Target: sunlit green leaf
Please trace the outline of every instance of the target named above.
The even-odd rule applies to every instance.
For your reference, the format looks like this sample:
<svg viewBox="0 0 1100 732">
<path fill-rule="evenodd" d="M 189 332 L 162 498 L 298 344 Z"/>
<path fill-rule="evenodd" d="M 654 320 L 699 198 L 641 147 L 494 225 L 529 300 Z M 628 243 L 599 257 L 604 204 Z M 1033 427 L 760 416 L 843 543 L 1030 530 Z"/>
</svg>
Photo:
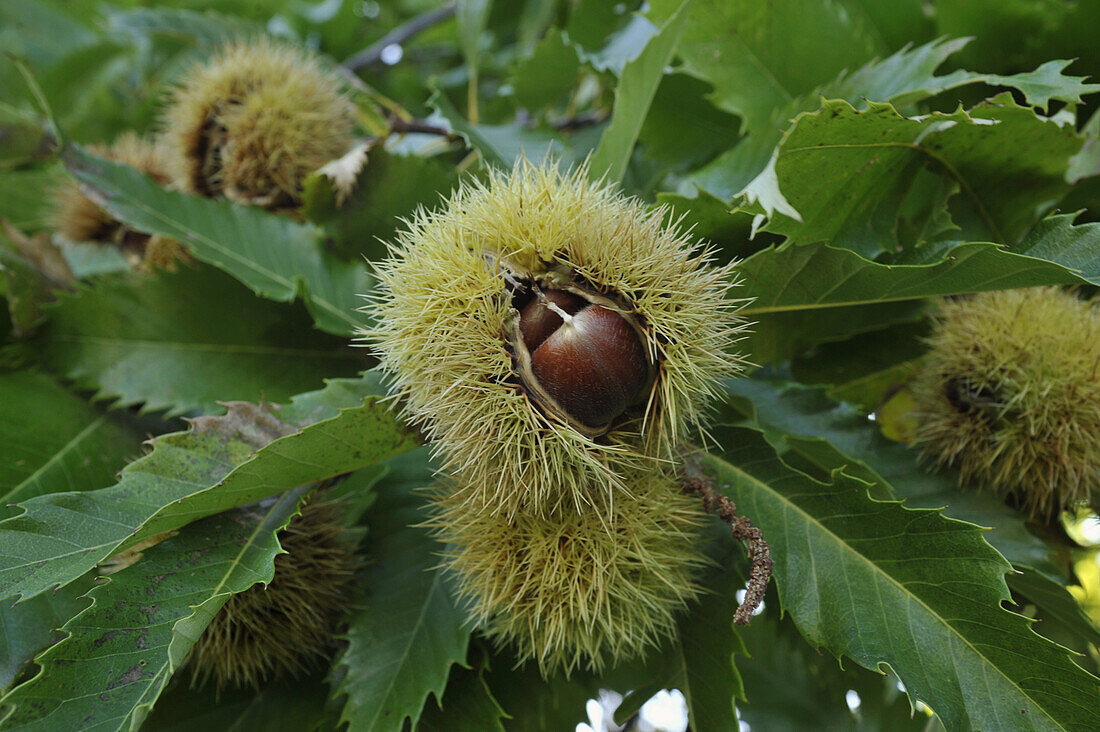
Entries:
<svg viewBox="0 0 1100 732">
<path fill-rule="evenodd" d="M 107 557 L 150 537 L 235 506 L 248 504 L 290 489 L 362 468 L 413 448 L 417 444 L 385 406 L 376 403 L 376 379 L 332 381 L 325 389 L 302 395 L 282 409 L 233 402 L 227 416 L 193 419 L 190 431 L 161 436 L 152 442 L 153 452 L 124 468 L 118 485 L 94 491 L 55 493 L 21 503 L 24 513 L 0 523 L 0 596 L 31 597 L 75 579 Z"/>
</svg>

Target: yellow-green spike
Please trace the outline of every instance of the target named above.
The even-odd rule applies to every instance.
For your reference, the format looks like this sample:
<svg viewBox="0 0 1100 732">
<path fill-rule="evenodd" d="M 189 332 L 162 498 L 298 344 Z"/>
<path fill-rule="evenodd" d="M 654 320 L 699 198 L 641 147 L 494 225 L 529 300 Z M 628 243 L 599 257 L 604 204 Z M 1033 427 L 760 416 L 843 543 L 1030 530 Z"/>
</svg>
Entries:
<svg viewBox="0 0 1100 732">
<path fill-rule="evenodd" d="M 499 644 L 513 646 L 521 660 L 535 660 L 544 675 L 586 667 L 595 671 L 637 655 L 669 638 L 674 631 L 675 614 L 698 593 L 692 578 L 703 561 L 696 532 L 704 516 L 699 500 L 685 495 L 666 473 L 645 471 L 624 476 L 635 497 L 621 500 L 606 510 L 563 511 L 547 518 L 521 514 L 511 518 L 491 511 L 478 501 L 479 491 L 467 484 L 441 492 L 436 499 L 436 515 L 432 523 L 439 538 L 448 544 L 444 562 L 455 574 L 460 595 L 466 600 L 473 621 Z"/>
</svg>

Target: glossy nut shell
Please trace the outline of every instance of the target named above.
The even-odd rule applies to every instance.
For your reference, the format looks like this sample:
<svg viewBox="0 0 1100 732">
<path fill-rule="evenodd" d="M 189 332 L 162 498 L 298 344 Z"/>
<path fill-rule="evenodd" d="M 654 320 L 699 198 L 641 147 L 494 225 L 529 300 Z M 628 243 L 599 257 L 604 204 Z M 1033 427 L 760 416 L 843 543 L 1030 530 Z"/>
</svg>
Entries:
<svg viewBox="0 0 1100 732">
<path fill-rule="evenodd" d="M 519 314 L 517 332 L 514 337 L 521 378 L 533 399 L 548 411 L 566 420 L 585 433 L 595 435 L 606 431 L 614 421 L 632 407 L 646 401 L 653 380 L 654 368 L 648 354 L 642 332 L 629 316 L 614 308 L 614 304 L 597 297 L 564 290 L 546 289 L 524 306 Z M 571 317 L 567 323 L 546 301 Z"/>
</svg>

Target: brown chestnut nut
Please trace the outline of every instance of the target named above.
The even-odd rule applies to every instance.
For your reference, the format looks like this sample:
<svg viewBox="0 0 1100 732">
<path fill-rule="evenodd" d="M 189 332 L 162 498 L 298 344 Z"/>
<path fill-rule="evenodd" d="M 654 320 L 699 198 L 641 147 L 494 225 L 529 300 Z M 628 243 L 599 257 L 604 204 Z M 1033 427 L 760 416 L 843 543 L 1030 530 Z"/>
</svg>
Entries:
<svg viewBox="0 0 1100 732">
<path fill-rule="evenodd" d="M 545 304 L 543 297 L 569 315 L 574 315 L 591 303 L 579 295 L 560 290 L 544 290 L 541 297 L 536 297 L 521 310 L 519 324 L 524 344 L 529 354 L 533 354 L 564 322 L 560 315 Z"/>
<path fill-rule="evenodd" d="M 521 378 L 533 399 L 548 411 L 566 420 L 586 434 L 596 435 L 606 431 L 617 417 L 647 399 L 654 370 L 638 326 L 608 300 L 605 305 L 591 301 L 597 296 L 585 296 L 565 290 L 545 289 L 520 310 L 515 346 L 519 356 Z"/>
</svg>

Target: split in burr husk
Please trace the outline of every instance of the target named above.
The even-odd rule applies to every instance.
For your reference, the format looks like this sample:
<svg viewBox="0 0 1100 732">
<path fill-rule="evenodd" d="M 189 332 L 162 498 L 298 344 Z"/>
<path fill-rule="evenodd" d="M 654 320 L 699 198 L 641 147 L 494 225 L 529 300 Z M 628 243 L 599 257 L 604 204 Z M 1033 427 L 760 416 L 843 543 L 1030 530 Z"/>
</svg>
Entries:
<svg viewBox="0 0 1100 732">
<path fill-rule="evenodd" d="M 984 293 L 943 302 L 921 371 L 912 385 L 917 426 L 915 441 L 932 463 L 958 467 L 961 484 L 994 488 L 1036 518 L 1044 520 L 1084 502 L 1096 502 L 1100 488 L 1100 312 L 1095 301 L 1083 301 L 1073 293 L 1050 287 Z"/>
</svg>

